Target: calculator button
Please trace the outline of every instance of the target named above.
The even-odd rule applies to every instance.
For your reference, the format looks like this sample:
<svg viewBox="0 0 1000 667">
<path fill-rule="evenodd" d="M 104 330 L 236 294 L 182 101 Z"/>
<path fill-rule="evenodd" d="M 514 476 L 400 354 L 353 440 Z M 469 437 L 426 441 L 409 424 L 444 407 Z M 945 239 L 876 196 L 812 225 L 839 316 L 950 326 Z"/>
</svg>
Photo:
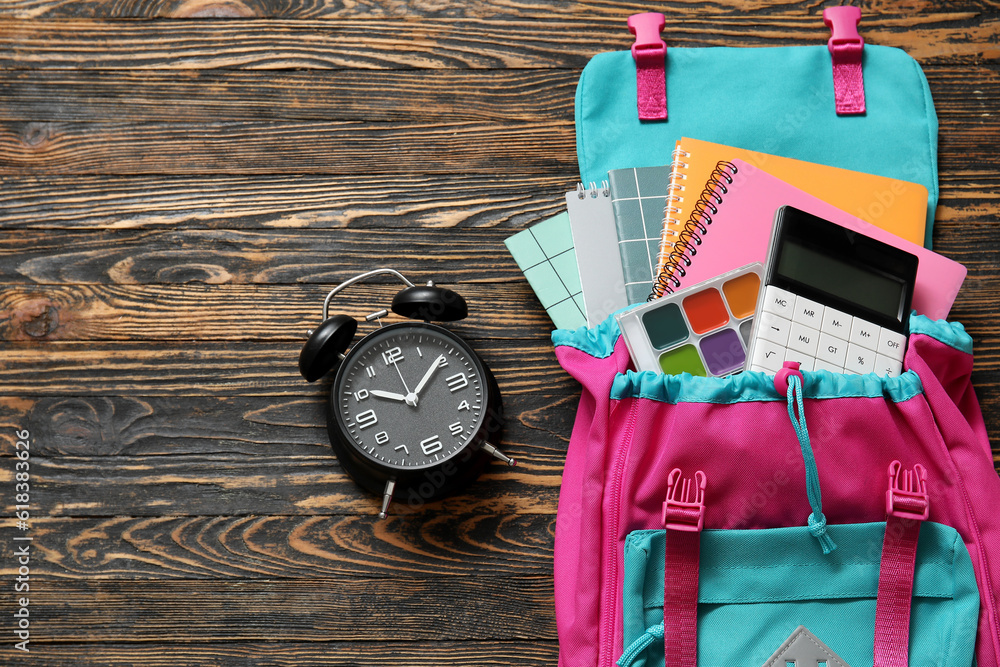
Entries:
<svg viewBox="0 0 1000 667">
<path fill-rule="evenodd" d="M 784 346 L 772 342 L 765 339 L 759 338 L 755 340 L 753 354 L 751 361 L 753 370 L 766 370 L 767 372 L 774 373 L 781 369 L 784 360 L 785 350 Z"/>
<path fill-rule="evenodd" d="M 818 344 L 819 335 L 819 331 L 815 329 L 793 321 L 789 330 L 788 347 L 811 357 L 815 357 Z"/>
<path fill-rule="evenodd" d="M 795 310 L 792 317 L 792 321 L 804 324 L 814 329 L 818 329 L 821 327 L 824 308 L 822 304 L 800 296 L 796 296 L 795 305 Z"/>
<path fill-rule="evenodd" d="M 881 376 L 897 377 L 902 371 L 902 365 L 901 361 L 881 354 L 876 354 L 875 361 L 875 368 L 873 372 Z"/>
<path fill-rule="evenodd" d="M 859 318 L 854 318 L 849 341 L 862 346 L 874 351 L 878 346 L 880 327 L 864 320 Z"/>
<path fill-rule="evenodd" d="M 826 370 L 835 373 L 842 374 L 844 371 L 843 367 L 839 365 L 829 363 L 821 358 L 817 358 L 815 364 L 814 370 Z"/>
<path fill-rule="evenodd" d="M 820 359 L 842 368 L 846 361 L 848 343 L 849 342 L 825 332 L 820 332 L 816 356 Z"/>
<path fill-rule="evenodd" d="M 833 334 L 845 340 L 849 339 L 853 317 L 831 307 L 825 307 L 821 329 L 826 332 Z"/>
<path fill-rule="evenodd" d="M 874 371 L 876 355 L 874 351 L 859 345 L 852 343 L 848 345 L 847 358 L 844 366 L 847 373 L 866 374 Z"/>
<path fill-rule="evenodd" d="M 771 312 L 786 318 L 791 319 L 794 308 L 795 299 L 795 295 L 787 291 L 769 284 L 765 289 L 763 307 L 764 311 Z"/>
<path fill-rule="evenodd" d="M 781 345 L 787 344 L 788 335 L 788 331 L 791 324 L 790 320 L 773 313 L 764 311 L 761 315 L 758 326 L 757 336 Z"/>
<path fill-rule="evenodd" d="M 880 332 L 879 344 L 876 351 L 880 354 L 890 358 L 902 360 L 904 353 L 906 341 L 905 335 L 892 331 L 888 329 L 882 328 Z"/>
<path fill-rule="evenodd" d="M 812 357 L 789 349 L 786 355 L 786 361 L 795 361 L 799 363 L 799 370 L 804 371 L 813 371 L 816 360 Z"/>
</svg>

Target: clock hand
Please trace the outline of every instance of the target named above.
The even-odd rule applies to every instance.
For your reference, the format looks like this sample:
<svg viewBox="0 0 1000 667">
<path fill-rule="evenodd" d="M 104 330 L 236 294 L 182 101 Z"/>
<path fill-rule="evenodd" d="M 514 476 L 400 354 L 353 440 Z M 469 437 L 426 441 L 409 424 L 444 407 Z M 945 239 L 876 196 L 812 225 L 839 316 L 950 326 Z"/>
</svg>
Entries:
<svg viewBox="0 0 1000 667">
<path fill-rule="evenodd" d="M 437 358 L 436 358 L 430 367 L 426 372 L 414 390 L 413 394 L 419 394 L 424 387 L 431 378 L 436 370 L 446 359 L 444 355 L 441 355 Z"/>
<path fill-rule="evenodd" d="M 405 401 L 406 397 L 401 394 L 372 389 L 369 393 L 373 396 L 386 399 L 398 401 Z"/>
<path fill-rule="evenodd" d="M 395 361 L 393 361 L 393 365 L 399 376 L 407 393 L 403 398 L 408 406 L 415 407 L 417 403 L 417 395 L 409 390 L 404 378 Z"/>
</svg>

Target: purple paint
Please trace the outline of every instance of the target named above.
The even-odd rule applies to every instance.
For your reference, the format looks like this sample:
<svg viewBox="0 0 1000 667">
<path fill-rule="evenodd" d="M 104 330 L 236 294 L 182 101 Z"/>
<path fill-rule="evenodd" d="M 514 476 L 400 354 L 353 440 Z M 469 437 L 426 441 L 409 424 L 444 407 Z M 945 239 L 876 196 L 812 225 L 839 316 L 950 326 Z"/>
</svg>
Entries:
<svg viewBox="0 0 1000 667">
<path fill-rule="evenodd" d="M 714 376 L 722 375 L 742 369 L 746 359 L 745 351 L 737 332 L 732 329 L 726 329 L 705 337 L 698 343 L 710 374 Z"/>
</svg>

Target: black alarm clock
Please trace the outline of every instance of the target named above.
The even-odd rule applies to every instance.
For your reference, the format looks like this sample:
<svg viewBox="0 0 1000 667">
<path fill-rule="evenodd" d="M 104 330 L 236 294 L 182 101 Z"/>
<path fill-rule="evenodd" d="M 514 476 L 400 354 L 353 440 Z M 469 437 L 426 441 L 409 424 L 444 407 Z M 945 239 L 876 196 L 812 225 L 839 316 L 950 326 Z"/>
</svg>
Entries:
<svg viewBox="0 0 1000 667">
<path fill-rule="evenodd" d="M 467 306 L 461 295 L 430 283 L 418 287 L 395 270 L 382 268 L 355 276 L 330 291 L 324 303 L 324 320 L 310 335 L 299 356 L 299 370 L 308 381 L 315 381 L 337 366 L 329 397 L 327 426 L 331 445 L 345 471 L 363 488 L 382 495 L 380 518 L 385 518 L 394 495 L 404 492 L 423 501 L 439 498 L 475 480 L 493 457 L 513 466 L 517 464 L 494 446 L 503 430 L 502 405 L 498 384 L 488 366 L 466 341 L 445 327 L 430 323 L 455 321 L 467 317 Z M 395 276 L 408 286 L 393 297 L 391 311 L 413 320 L 383 326 L 381 320 L 389 313 L 384 308 L 367 316 L 366 321 L 377 321 L 379 326 L 346 352 L 357 330 L 357 321 L 345 315 L 328 316 L 331 299 L 349 285 L 383 273 Z"/>
</svg>

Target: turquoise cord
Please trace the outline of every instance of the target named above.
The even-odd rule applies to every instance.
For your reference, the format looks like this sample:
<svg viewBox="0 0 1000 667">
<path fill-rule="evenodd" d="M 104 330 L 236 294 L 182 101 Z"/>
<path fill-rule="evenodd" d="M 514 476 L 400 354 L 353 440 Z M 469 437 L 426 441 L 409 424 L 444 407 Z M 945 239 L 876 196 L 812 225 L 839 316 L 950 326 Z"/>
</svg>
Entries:
<svg viewBox="0 0 1000 667">
<path fill-rule="evenodd" d="M 788 413 L 799 441 L 805 465 L 807 494 L 810 505 L 813 511 L 808 518 L 808 530 L 819 542 L 824 554 L 828 554 L 836 549 L 836 545 L 827 533 L 827 522 L 822 510 L 821 492 L 816 461 L 811 445 L 806 423 L 803 404 L 801 378 L 795 374 L 790 374 L 788 378 Z"/>
</svg>

